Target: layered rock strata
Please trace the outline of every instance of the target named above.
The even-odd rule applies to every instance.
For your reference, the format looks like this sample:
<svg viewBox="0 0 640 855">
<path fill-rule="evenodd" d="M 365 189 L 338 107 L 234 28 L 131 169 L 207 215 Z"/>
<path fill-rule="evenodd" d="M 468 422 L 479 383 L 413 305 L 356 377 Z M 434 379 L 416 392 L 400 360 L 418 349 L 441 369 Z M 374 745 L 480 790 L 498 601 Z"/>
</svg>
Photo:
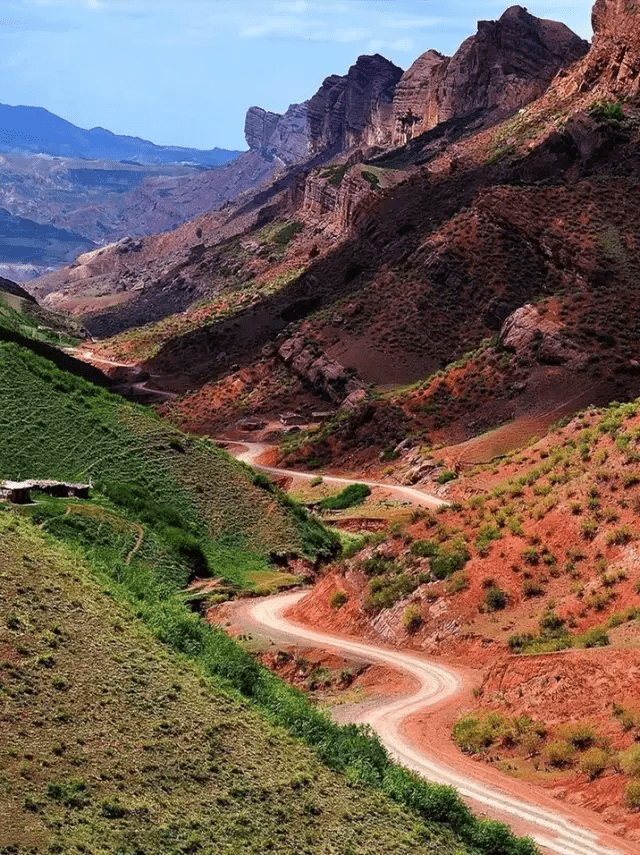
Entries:
<svg viewBox="0 0 640 855">
<path fill-rule="evenodd" d="M 308 103 L 308 128 L 311 150 L 315 152 L 325 149 L 337 152 L 346 150 L 357 145 L 378 145 L 387 142 L 392 121 L 393 97 L 396 86 L 402 76 L 402 69 L 380 55 L 360 56 L 345 76 L 333 75 L 325 79 L 321 87 Z"/>
<path fill-rule="evenodd" d="M 398 144 L 453 117 L 466 115 L 480 108 L 506 114 L 520 108 L 543 93 L 558 72 L 586 54 L 590 45 L 561 23 L 536 18 L 518 5 L 506 10 L 498 21 L 479 21 L 477 34 L 465 40 L 453 57 L 447 58 L 432 50 L 424 54 L 405 72 L 396 89 L 393 106 L 393 143 Z"/>
<path fill-rule="evenodd" d="M 250 149 L 269 159 L 277 158 L 287 165 L 297 163 L 309 155 L 309 140 L 307 126 L 307 102 L 299 104 L 292 104 L 284 114 L 269 112 L 259 107 L 252 107 L 248 110 L 245 121 L 245 138 Z"/>
</svg>

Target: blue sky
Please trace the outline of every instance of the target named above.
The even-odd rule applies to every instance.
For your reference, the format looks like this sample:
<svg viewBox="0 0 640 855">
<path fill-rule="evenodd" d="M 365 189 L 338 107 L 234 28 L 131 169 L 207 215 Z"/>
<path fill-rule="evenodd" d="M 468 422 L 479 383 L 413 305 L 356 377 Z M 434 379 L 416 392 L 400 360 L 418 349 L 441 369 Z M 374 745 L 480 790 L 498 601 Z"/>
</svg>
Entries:
<svg viewBox="0 0 640 855">
<path fill-rule="evenodd" d="M 406 69 L 419 54 L 432 47 L 450 55 L 475 28 L 477 19 L 497 19 L 510 3 L 470 0 L 221 0 L 0 0 L 0 102 L 42 106 L 82 127 L 103 126 L 115 132 L 140 136 L 160 144 L 244 149 L 243 125 L 246 109 L 254 104 L 281 113 L 291 103 L 307 100 L 330 73 L 344 74 L 360 54 L 379 52 Z M 590 2 L 529 3 L 530 13 L 564 22 L 582 36 L 590 39 Z"/>
</svg>

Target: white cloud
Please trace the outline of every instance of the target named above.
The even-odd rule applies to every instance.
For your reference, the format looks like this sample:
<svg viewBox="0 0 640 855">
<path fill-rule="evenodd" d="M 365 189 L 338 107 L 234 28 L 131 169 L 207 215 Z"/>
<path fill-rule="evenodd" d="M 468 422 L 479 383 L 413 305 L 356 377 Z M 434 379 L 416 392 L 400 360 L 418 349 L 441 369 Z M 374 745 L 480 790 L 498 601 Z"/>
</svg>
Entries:
<svg viewBox="0 0 640 855">
<path fill-rule="evenodd" d="M 368 44 L 368 50 L 375 52 L 390 50 L 406 53 L 415 53 L 416 48 L 413 40 L 409 38 L 405 38 L 403 39 L 397 39 L 392 41 L 388 41 L 379 39 L 372 39 Z"/>
</svg>

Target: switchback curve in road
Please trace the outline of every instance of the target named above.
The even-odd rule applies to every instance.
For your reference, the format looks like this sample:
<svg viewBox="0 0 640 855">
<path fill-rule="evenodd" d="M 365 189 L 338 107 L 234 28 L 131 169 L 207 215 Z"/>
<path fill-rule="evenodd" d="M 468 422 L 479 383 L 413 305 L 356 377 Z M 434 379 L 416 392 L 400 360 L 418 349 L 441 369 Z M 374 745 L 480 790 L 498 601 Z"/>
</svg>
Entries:
<svg viewBox="0 0 640 855">
<path fill-rule="evenodd" d="M 631 849 L 604 846 L 595 832 L 581 826 L 558 811 L 551 810 L 513 796 L 506 791 L 460 773 L 436 760 L 417 748 L 401 731 L 401 723 L 411 714 L 440 702 L 457 692 L 462 687 L 462 678 L 452 669 L 405 651 L 392 650 L 310 629 L 293 623 L 284 617 L 284 612 L 306 594 L 297 592 L 262 600 L 250 606 L 247 612 L 251 622 L 261 628 L 289 638 L 293 642 L 310 644 L 323 648 L 329 646 L 341 652 L 358 656 L 372 662 L 386 664 L 408 673 L 419 681 L 420 687 L 415 693 L 392 701 L 382 701 L 362 714 L 358 721 L 370 725 L 377 733 L 390 754 L 403 764 L 431 781 L 454 786 L 462 795 L 483 806 L 489 814 L 507 815 L 525 825 L 528 834 L 545 850 L 560 855 L 622 855 Z"/>
<path fill-rule="evenodd" d="M 381 488 L 386 490 L 401 499 L 423 507 L 436 508 L 449 503 L 444 500 L 418 489 L 406 486 L 390 484 L 362 479 L 351 479 L 334 476 L 322 475 L 322 479 L 326 483 L 346 486 L 355 483 L 361 483 L 373 488 Z M 218 440 L 226 443 L 243 446 L 248 450 L 233 454 L 236 458 L 263 472 L 279 476 L 292 477 L 308 480 L 318 477 L 318 473 L 311 473 L 268 466 L 258 462 L 259 457 L 274 446 L 263 443 L 259 443 L 242 440 Z"/>
</svg>

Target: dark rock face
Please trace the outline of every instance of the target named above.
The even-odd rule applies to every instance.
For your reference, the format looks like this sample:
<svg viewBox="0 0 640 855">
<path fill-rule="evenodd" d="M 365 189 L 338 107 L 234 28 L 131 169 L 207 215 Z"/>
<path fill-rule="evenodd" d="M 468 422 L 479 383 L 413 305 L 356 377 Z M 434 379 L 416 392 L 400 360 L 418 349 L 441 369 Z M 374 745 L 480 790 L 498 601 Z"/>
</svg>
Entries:
<svg viewBox="0 0 640 855">
<path fill-rule="evenodd" d="M 250 149 L 257 152 L 270 159 L 277 157 L 287 165 L 295 163 L 305 158 L 309 153 L 309 145 L 307 127 L 307 102 L 300 104 L 292 104 L 284 114 L 269 112 L 259 107 L 251 107 L 247 113 L 245 123 L 245 137 Z"/>
<path fill-rule="evenodd" d="M 311 150 L 315 153 L 325 148 L 336 153 L 357 145 L 374 145 L 382 143 L 388 138 L 391 122 L 393 98 L 395 88 L 402 75 L 401 69 L 377 53 L 373 56 L 361 56 L 345 76 L 333 75 L 325 79 L 321 87 L 308 103 L 308 128 Z"/>
<path fill-rule="evenodd" d="M 394 143 L 399 144 L 449 118 L 466 115 L 478 109 L 497 110 L 505 114 L 514 111 L 542 94 L 559 71 L 587 53 L 590 45 L 561 23 L 538 19 L 518 5 L 507 9 L 498 21 L 479 21 L 477 34 L 467 39 L 450 59 L 431 51 L 422 55 L 405 74 L 397 87 L 394 102 Z"/>
</svg>

